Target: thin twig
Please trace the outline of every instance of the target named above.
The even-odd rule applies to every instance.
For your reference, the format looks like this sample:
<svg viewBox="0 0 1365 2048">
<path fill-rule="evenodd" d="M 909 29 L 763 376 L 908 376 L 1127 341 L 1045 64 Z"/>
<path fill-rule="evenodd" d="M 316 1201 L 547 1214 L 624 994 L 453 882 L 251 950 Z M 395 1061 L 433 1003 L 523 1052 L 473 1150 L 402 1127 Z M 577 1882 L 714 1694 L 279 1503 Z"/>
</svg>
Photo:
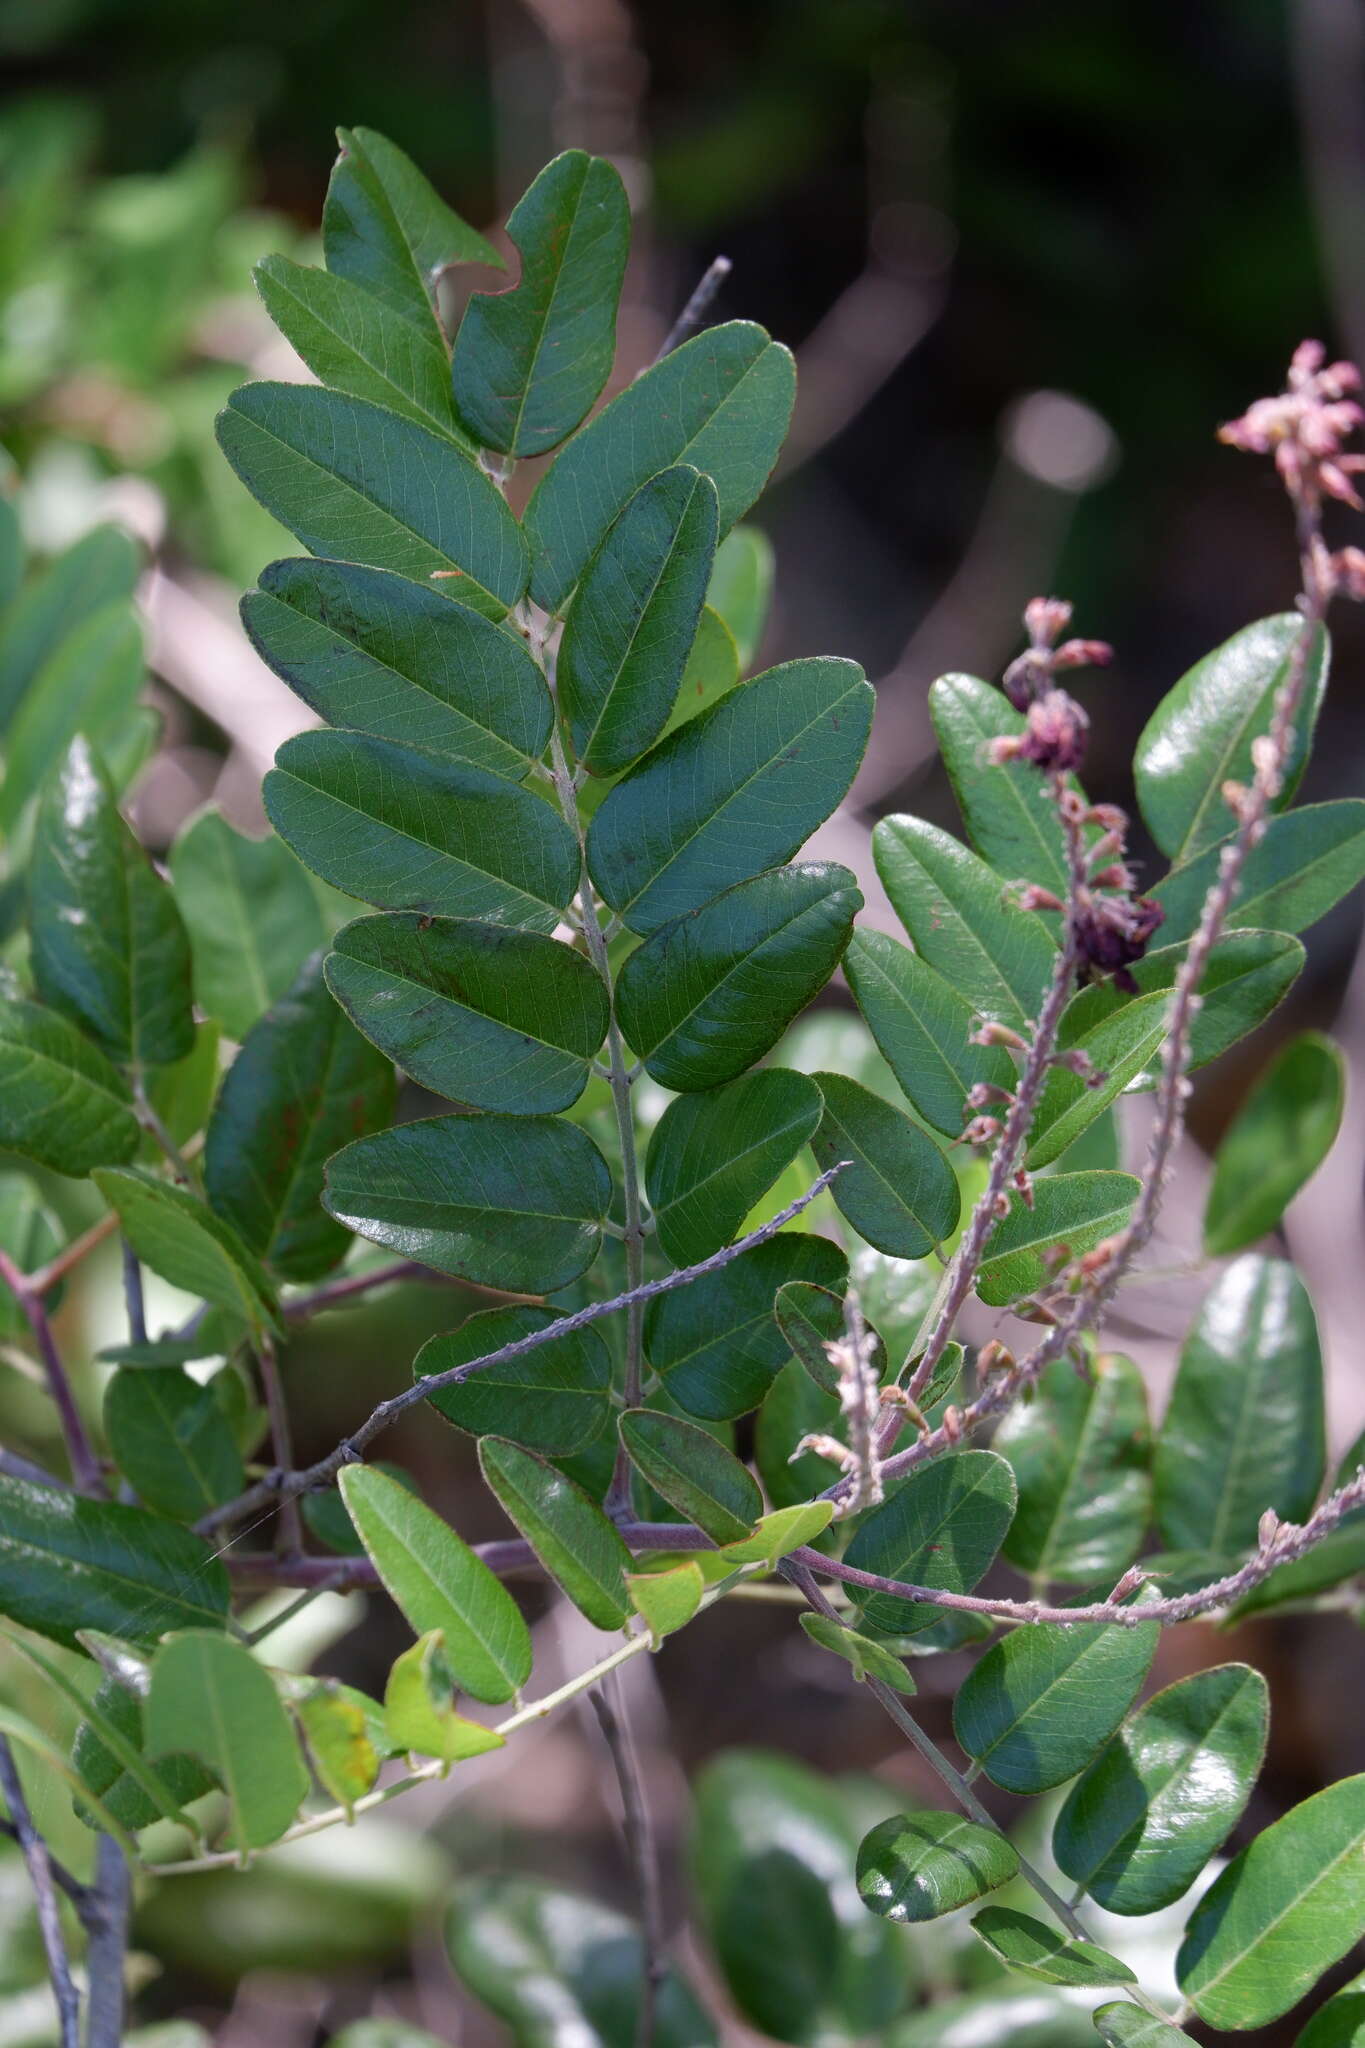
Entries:
<svg viewBox="0 0 1365 2048">
<path fill-rule="evenodd" d="M 27 1276 L 27 1285 L 35 1296 L 42 1297 L 49 1292 L 118 1228 L 119 1218 L 113 1210 L 108 1210 L 93 1224 L 42 1267 Z"/>
<path fill-rule="evenodd" d="M 42 1299 L 6 1252 L 0 1251 L 0 1277 L 12 1292 L 31 1329 L 44 1364 L 48 1388 L 58 1414 L 75 1483 L 81 1492 L 101 1496 L 105 1491 L 100 1465 L 91 1445 Z"/>
<path fill-rule="evenodd" d="M 69 1482 L 29 1459 L 4 1447 L 0 1447 L 0 1472 L 9 1477 L 20 1479 L 32 1484 L 63 1490 L 68 1490 Z"/>
<path fill-rule="evenodd" d="M 132 1896 L 130 1868 L 117 1841 L 102 1833 L 97 1846 L 95 1883 L 89 1894 L 84 1916 L 89 1938 L 87 1956 L 87 2017 L 86 2048 L 119 2048 L 124 2038 L 125 1967 Z"/>
<path fill-rule="evenodd" d="M 48 1850 L 48 1861 L 54 1881 L 78 1910 L 83 1912 L 89 1895 L 87 1887 Z M 22 1847 L 22 1838 L 19 1828 L 10 1819 L 0 1818 L 0 1833 Z"/>
<path fill-rule="evenodd" d="M 0 1735 L 0 1786 L 28 1871 L 34 1895 L 38 1921 L 59 2018 L 62 2048 L 79 2048 L 79 2002 L 70 1966 L 55 1888 L 54 1872 L 46 1843 L 33 1823 L 8 1739 Z"/>
<path fill-rule="evenodd" d="M 144 1346 L 147 1341 L 147 1330 L 142 1270 L 138 1257 L 125 1237 L 122 1241 L 122 1265 L 125 1299 L 131 1344 Z"/>
<path fill-rule="evenodd" d="M 309 1292 L 288 1298 L 282 1303 L 282 1313 L 287 1321 L 303 1320 L 389 1285 L 405 1281 L 420 1281 L 430 1284 L 453 1284 L 448 1276 L 437 1273 L 414 1260 L 399 1260 L 358 1273 L 344 1275 L 323 1283 Z"/>
<path fill-rule="evenodd" d="M 269 1333 L 263 1333 L 257 1343 L 257 1358 L 268 1418 L 271 1449 L 276 1469 L 287 1473 L 293 1466 L 292 1433 L 276 1347 Z M 282 1556 L 288 1557 L 300 1554 L 304 1547 L 298 1498 L 282 1493 L 279 1503 L 279 1531 L 277 1547 Z"/>
<path fill-rule="evenodd" d="M 658 1856 L 643 1777 L 621 1694 L 616 1673 L 585 1695 L 594 1713 L 612 1761 L 621 1799 L 623 1831 L 640 1909 L 642 1940 L 640 2000 L 635 2031 L 635 2048 L 652 2048 L 659 1995 L 668 1970 Z"/>
<path fill-rule="evenodd" d="M 655 363 L 662 360 L 702 325 L 717 295 L 733 268 L 731 259 L 719 254 L 711 262 L 668 332 L 655 357 Z"/>
</svg>

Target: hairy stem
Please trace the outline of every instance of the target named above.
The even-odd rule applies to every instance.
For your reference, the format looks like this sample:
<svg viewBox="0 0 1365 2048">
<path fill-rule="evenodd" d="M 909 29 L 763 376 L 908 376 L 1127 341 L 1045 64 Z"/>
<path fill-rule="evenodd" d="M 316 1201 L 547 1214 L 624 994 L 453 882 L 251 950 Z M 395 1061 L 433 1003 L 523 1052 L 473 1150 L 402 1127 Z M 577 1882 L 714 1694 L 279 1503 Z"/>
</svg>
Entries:
<svg viewBox="0 0 1365 2048">
<path fill-rule="evenodd" d="M 53 1869 L 45 1842 L 33 1823 L 9 1741 L 0 1735 L 0 1788 L 29 1874 L 50 1979 L 57 2006 L 62 2048 L 79 2048 L 79 2001 L 72 1975 L 60 1915 Z"/>
</svg>

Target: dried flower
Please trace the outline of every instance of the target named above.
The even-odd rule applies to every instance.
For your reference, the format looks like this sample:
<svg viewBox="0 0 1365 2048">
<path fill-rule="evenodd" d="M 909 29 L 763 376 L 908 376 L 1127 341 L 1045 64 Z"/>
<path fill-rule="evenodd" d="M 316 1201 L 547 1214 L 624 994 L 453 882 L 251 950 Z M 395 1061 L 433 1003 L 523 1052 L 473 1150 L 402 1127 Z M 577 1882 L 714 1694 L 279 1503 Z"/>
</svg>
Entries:
<svg viewBox="0 0 1365 2048">
<path fill-rule="evenodd" d="M 1143 956 L 1150 938 L 1164 920 L 1164 908 L 1151 898 L 1122 895 L 1098 896 L 1086 889 L 1075 907 L 1075 928 L 1082 980 L 1111 978 L 1116 987 L 1133 996 L 1139 988 L 1128 968 Z"/>
</svg>

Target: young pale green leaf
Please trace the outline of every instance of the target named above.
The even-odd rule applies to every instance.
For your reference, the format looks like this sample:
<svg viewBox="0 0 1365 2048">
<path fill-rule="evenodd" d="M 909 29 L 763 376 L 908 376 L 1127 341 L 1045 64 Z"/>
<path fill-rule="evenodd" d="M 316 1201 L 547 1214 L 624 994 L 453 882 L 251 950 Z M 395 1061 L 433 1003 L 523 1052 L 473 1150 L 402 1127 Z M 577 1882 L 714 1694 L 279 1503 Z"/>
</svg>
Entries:
<svg viewBox="0 0 1365 2048">
<path fill-rule="evenodd" d="M 459 1685 L 478 1699 L 495 1703 L 509 1700 L 530 1675 L 532 1656 L 530 1635 L 512 1597 L 493 1574 L 443 1520 L 401 1484 L 375 1467 L 349 1464 L 338 1477 L 344 1504 L 384 1585 L 417 1635 L 442 1631 L 446 1657 Z"/>
<path fill-rule="evenodd" d="M 396 1088 L 390 1062 L 353 1028 L 329 996 L 320 952 L 307 962 L 292 988 L 252 1027 L 224 1080 L 208 1126 L 204 1160 L 206 1193 L 212 1206 L 279 1277 L 297 1282 L 320 1278 L 344 1257 L 350 1236 L 319 1207 L 326 1161 L 348 1140 L 389 1125 L 393 1112 Z"/>
<path fill-rule="evenodd" d="M 485 1110 L 535 1113 L 564 1110 L 579 1098 L 588 1080 L 589 1064 L 606 1036 L 610 1012 L 604 984 L 586 957 L 551 937 L 470 920 L 433 918 L 407 913 L 358 920 L 340 931 L 326 963 L 327 986 L 356 1026 L 415 1081 L 441 1095 Z"/>
<path fill-rule="evenodd" d="M 861 1571 L 936 1590 L 970 1593 L 997 1555 L 1016 1508 L 1015 1477 L 1004 1459 L 988 1451 L 965 1451 L 941 1459 L 918 1472 L 862 1521 L 846 1553 L 846 1563 Z M 912 1634 L 935 1623 L 941 1609 L 875 1591 L 862 1597 L 862 1625 L 879 1635 Z"/>
<path fill-rule="evenodd" d="M 1275 696 L 1284 683 L 1294 649 L 1306 629 L 1301 615 L 1287 612 L 1247 625 L 1191 668 L 1159 704 L 1140 737 L 1133 761 L 1140 812 L 1159 847 L 1178 865 L 1227 837 L 1234 824 L 1222 795 L 1225 783 L 1251 781 L 1253 740 L 1270 728 Z M 1289 762 L 1274 809 L 1289 805 L 1303 773 L 1327 679 L 1330 644 L 1320 626 L 1315 630 Z"/>
<path fill-rule="evenodd" d="M 953 1725 L 957 1740 L 995 1784 L 1014 1793 L 1031 1796 L 1065 1782 L 1083 1768 L 1114 1734 L 1144 1682 L 1160 1636 L 1156 1621 L 1134 1625 L 1038 1625 L 1012 1631 L 993 1646 L 969 1673 L 954 1702 Z"/>
<path fill-rule="evenodd" d="M 554 712 L 543 674 L 519 639 L 435 586 L 355 563 L 287 559 L 269 564 L 241 602 L 243 625 L 262 659 L 328 724 L 416 747 L 517 782 L 524 781 L 546 750 Z"/>
<path fill-rule="evenodd" d="M 738 650 L 730 626 L 708 605 L 703 608 L 697 631 L 687 658 L 679 687 L 661 737 L 665 737 L 709 707 L 737 685 L 741 674 Z"/>
<path fill-rule="evenodd" d="M 695 1562 L 686 1561 L 664 1570 L 626 1575 L 626 1587 L 632 1606 L 645 1622 L 657 1646 L 665 1636 L 685 1626 L 698 1611 L 705 1591 L 705 1582 L 700 1568 Z"/>
<path fill-rule="evenodd" d="M 757 655 L 767 621 L 775 577 L 775 556 L 771 541 L 757 528 L 746 525 L 733 528 L 718 550 L 707 596 L 708 605 L 723 619 L 735 640 L 741 669 L 748 669 Z"/>
<path fill-rule="evenodd" d="M 422 329 L 439 328 L 433 303 L 440 272 L 457 263 L 502 265 L 494 248 L 445 204 L 410 159 L 386 137 L 367 127 L 337 130 L 340 153 L 331 174 L 323 215 L 323 243 L 328 271 L 354 281 Z"/>
<path fill-rule="evenodd" d="M 608 1422 L 612 1361 L 598 1330 L 588 1327 L 544 1343 L 529 1352 L 432 1392 L 430 1404 L 456 1426 L 476 1436 L 498 1434 L 529 1448 L 558 1457 L 575 1454 L 600 1437 Z M 443 1373 L 482 1357 L 559 1320 L 554 1310 L 530 1304 L 476 1312 L 457 1330 L 432 1337 L 419 1351 L 413 1365 L 414 1381 Z"/>
<path fill-rule="evenodd" d="M 309 1779 L 294 1731 L 267 1672 L 245 1648 L 221 1634 L 193 1629 L 166 1640 L 156 1657 L 143 1717 L 147 1747 L 151 1756 L 196 1755 L 218 1778 L 231 1807 L 230 1842 L 241 1851 L 276 1841 L 290 1825 L 309 1789 Z"/>
<path fill-rule="evenodd" d="M 1345 799 L 1300 808 L 1271 819 L 1261 842 L 1251 851 L 1244 866 L 1241 886 L 1228 914 L 1228 925 L 1234 929 L 1259 928 L 1295 934 L 1310 927 L 1365 877 L 1365 800 Z M 1167 945 L 1188 939 L 1197 927 L 1204 900 L 1217 875 L 1221 849 L 1213 846 L 1173 870 L 1151 892 L 1166 913 L 1160 934 Z"/>
<path fill-rule="evenodd" d="M 144 1504 L 180 1521 L 191 1522 L 241 1493 L 244 1483 L 242 1460 L 229 1424 L 210 1386 L 201 1386 L 176 1368 L 122 1368 L 117 1371 L 109 1382 L 104 1401 L 104 1430 L 114 1462 Z"/>
<path fill-rule="evenodd" d="M 825 1105 L 811 1148 L 822 1171 L 848 1161 L 832 1185 L 833 1199 L 843 1215 L 868 1243 L 886 1254 L 911 1259 L 923 1257 L 950 1236 L 958 1224 L 961 1200 L 957 1177 L 938 1144 L 904 1114 L 855 1081 L 840 1074 L 818 1071 L 813 1077 Z"/>
<path fill-rule="evenodd" d="M 1093 2016 L 1094 2029 L 1111 2048 L 1180 2048 L 1181 2043 L 1192 2044 L 1192 2037 L 1174 2024 L 1157 2018 L 1153 2014 L 1126 2002 L 1114 2002 L 1096 2009 Z"/>
<path fill-rule="evenodd" d="M 672 918 L 699 907 L 720 891 L 790 857 L 841 801 L 861 760 L 870 727 L 873 693 L 857 664 L 832 657 L 789 662 L 739 686 L 659 744 L 610 794 L 593 819 L 588 834 L 588 864 L 602 896 L 633 930 L 645 937 Z"/>
<path fill-rule="evenodd" d="M 620 1436 L 633 1464 L 658 1493 L 687 1520 L 695 1523 L 718 1544 L 741 1540 L 750 1534 L 763 1511 L 762 1493 L 746 1468 L 705 1430 L 681 1418 L 654 1409 L 626 1409 L 619 1421 Z"/>
<path fill-rule="evenodd" d="M 277 1310 L 274 1287 L 253 1252 L 230 1225 L 187 1191 L 173 1187 L 138 1167 L 97 1168 L 93 1176 L 103 1197 L 117 1213 L 124 1236 L 140 1260 L 182 1291 L 242 1315 L 256 1332 L 275 1322 Z"/>
<path fill-rule="evenodd" d="M 161 1758 L 154 1766 L 146 1760 L 142 1702 L 133 1692 L 113 1678 L 104 1678 L 90 1701 L 91 1717 L 81 1721 L 72 1746 L 72 1764 L 94 1798 L 130 1833 L 183 1809 L 215 1788 L 217 1780 L 196 1758 L 186 1755 Z M 76 1812 L 92 1828 L 100 1825 L 97 1815 L 77 1799 Z M 135 1772 L 126 1764 L 129 1748 L 137 1753 L 140 1768 Z M 121 1739 L 116 1750 L 106 1741 L 111 1731 Z"/>
<path fill-rule="evenodd" d="M 1005 880 L 942 829 L 906 815 L 883 819 L 872 833 L 876 867 L 893 906 L 920 956 L 981 1014 L 1019 1028 L 1036 1015 L 1053 974 L 1057 955 L 1053 937 L 1037 915 L 1009 908 L 1004 901 Z"/>
<path fill-rule="evenodd" d="M 328 1162 L 324 1206 L 350 1229 L 400 1255 L 479 1284 L 514 1293 L 550 1293 L 584 1273 L 597 1254 L 611 1195 L 611 1175 L 602 1154 L 581 1129 L 555 1118 L 454 1115 L 412 1122 L 357 1141 Z"/>
<path fill-rule="evenodd" d="M 1034 882 L 1064 898 L 1069 881 L 1062 827 L 1045 778 L 1031 763 L 1017 761 L 995 764 L 986 757 L 991 739 L 1018 735 L 1026 722 L 998 688 L 966 674 L 949 674 L 932 683 L 928 703 L 935 732 L 971 845 L 1004 879 Z"/>
<path fill-rule="evenodd" d="M 736 1236 L 753 1207 L 815 1132 L 821 1117 L 821 1093 L 811 1079 L 786 1068 L 763 1069 L 704 1093 L 679 1096 L 669 1104 L 651 1136 L 646 1159 L 646 1185 L 662 1249 L 677 1266 L 696 1263 Z"/>
<path fill-rule="evenodd" d="M 81 1177 L 100 1165 L 123 1163 L 135 1155 L 142 1138 L 128 1084 L 113 1065 L 64 1017 L 29 1001 L 0 999 L 0 1144 L 62 1174 Z"/>
<path fill-rule="evenodd" d="M 1064 1244 L 1075 1257 L 1124 1227 L 1141 1184 L 1133 1175 L 1110 1171 L 1089 1171 L 1040 1177 L 1034 1184 L 1032 1206 L 1013 1196 L 1009 1212 L 991 1236 L 976 1282 L 979 1298 L 991 1306 L 1002 1306 L 1041 1287 L 1049 1271 L 1043 1255 L 1053 1246 Z"/>
<path fill-rule="evenodd" d="M 438 1628 L 422 1636 L 393 1664 L 386 1686 L 384 1706 L 386 1734 L 394 1746 L 448 1762 L 461 1761 L 506 1745 L 504 1736 L 455 1712 L 452 1701 L 456 1680 L 446 1654 L 444 1635 Z"/>
<path fill-rule="evenodd" d="M 35 1182 L 24 1173 L 0 1171 L 0 1246 L 22 1273 L 36 1272 L 61 1250 L 67 1237 L 56 1215 L 47 1207 Z M 6 1290 L 0 1298 L 0 1341 L 21 1336 L 30 1328 L 17 1300 Z M 60 1303 L 64 1290 L 60 1285 L 45 1296 L 45 1306 L 52 1312 Z"/>
<path fill-rule="evenodd" d="M 1107 1578 L 1112 1582 L 1138 1556 L 1151 1513 L 1151 1439 L 1143 1377 L 1131 1358 L 1111 1352 L 1094 1358 L 1083 1377 L 1067 1358 L 1052 1362 L 1039 1377 L 1031 1403 L 1016 1406 L 1006 1414 L 993 1443 L 1012 1465 L 1019 1491 L 1018 1511 L 1003 1547 L 1009 1562 L 1038 1582 L 1082 1584 Z"/>
<path fill-rule="evenodd" d="M 1219 1144 L 1204 1219 L 1204 1250 L 1211 1258 L 1240 1250 L 1275 1229 L 1287 1205 L 1312 1176 L 1335 1142 L 1344 1106 L 1345 1074 L 1341 1051 L 1324 1035 L 1310 1031 L 1289 1042 L 1260 1078 Z"/>
<path fill-rule="evenodd" d="M 120 606 L 125 619 L 141 567 L 138 545 L 123 527 L 99 525 L 58 556 L 20 592 L 0 622 L 0 730 L 7 730 L 26 692 L 62 644 L 98 614 Z"/>
<path fill-rule="evenodd" d="M 304 863 L 334 886 L 381 909 L 475 918 L 549 932 L 577 887 L 580 871 L 579 846 L 569 826 L 538 797 L 480 769 L 389 742 L 350 732 L 306 732 L 284 743 L 264 784 L 263 797 L 271 822 Z"/>
<path fill-rule="evenodd" d="M 621 1028 L 651 1075 L 665 1087 L 683 1092 L 706 1089 L 735 1078 L 771 1049 L 793 1019 L 822 988 L 837 965 L 863 900 L 851 871 L 831 862 L 770 869 L 657 929 L 624 963 L 617 981 L 616 1000 Z"/>
<path fill-rule="evenodd" d="M 1296 2039 L 1295 2048 L 1365 2048 L 1365 1973 L 1354 1978 L 1316 2013 Z"/>
<path fill-rule="evenodd" d="M 171 850 L 170 865 L 176 898 L 190 932 L 196 1002 L 239 1042 L 264 1011 L 289 988 L 308 956 L 327 942 L 335 921 L 329 917 L 319 885 L 278 837 L 256 840 L 239 833 L 216 810 L 205 810 L 192 819 Z"/>
<path fill-rule="evenodd" d="M 624 1577 L 631 1564 L 630 1554 L 612 1523 L 581 1488 L 545 1460 L 507 1440 L 486 1436 L 479 1443 L 479 1459 L 484 1478 L 508 1515 L 564 1592 L 595 1626 L 606 1631 L 624 1627 L 631 1609 Z"/>
<path fill-rule="evenodd" d="M 258 262 L 252 276 L 271 319 L 323 385 L 374 403 L 470 446 L 454 412 L 447 353 L 435 321 L 416 323 L 351 278 L 299 264 L 278 253 Z"/>
<path fill-rule="evenodd" d="M 1312 1506 L 1323 1478 L 1325 1451 L 1322 1360 L 1313 1306 L 1301 1278 L 1288 1262 L 1249 1254 L 1238 1259 L 1214 1284 L 1185 1343 L 1154 1457 L 1155 1509 L 1161 1541 L 1169 1548 L 1235 1553 L 1255 1545 L 1260 1517 L 1268 1507 L 1286 1520 L 1302 1520 Z"/>
<path fill-rule="evenodd" d="M 314 386 L 261 382 L 240 387 L 217 418 L 217 435 L 223 453 L 254 497 L 316 556 L 355 559 L 422 581 L 436 574 L 442 592 L 497 620 L 503 617 L 525 590 L 529 562 L 521 529 L 494 483 L 451 439 L 358 397 Z"/>
<path fill-rule="evenodd" d="M 931 1127 L 955 1138 L 961 1135 L 967 1096 L 978 1083 L 1010 1088 L 1016 1072 L 1004 1048 L 978 1046 L 969 1042 L 975 1026 L 973 1007 L 936 969 L 888 934 L 861 928 L 853 934 L 843 958 L 844 975 L 877 1044 L 908 1100 Z"/>
<path fill-rule="evenodd" d="M 1244 1810 L 1265 1752 L 1269 1707 L 1266 1681 L 1247 1665 L 1231 1664 L 1200 1671 L 1163 1689 L 1140 1708 L 1073 1785 L 1055 1824 L 1052 1849 L 1059 1867 L 1110 1913 L 1137 1915 L 1158 1911 L 1181 1896 L 1222 1844 Z"/>
<path fill-rule="evenodd" d="M 719 499 L 720 532 L 723 536 L 755 500 L 773 467 L 787 430 L 796 387 L 792 356 L 755 324 L 733 322 L 706 331 L 673 351 L 636 380 L 579 433 L 538 484 L 525 513 L 525 526 L 535 560 L 531 593 L 548 611 L 559 612 L 605 533 L 641 484 L 671 465 L 687 464 L 712 477 Z"/>
<path fill-rule="evenodd" d="M 814 1542 L 829 1526 L 833 1518 L 833 1502 L 820 1499 L 771 1510 L 760 1517 L 752 1535 L 725 1544 L 720 1555 L 730 1564 L 764 1563 L 771 1571 L 785 1555 Z"/>
<path fill-rule="evenodd" d="M 1010 1970 L 1046 1983 L 1085 1989 L 1137 1981 L 1133 1971 L 1116 1958 L 1089 1942 L 1072 1939 L 1058 1930 L 1016 1910 L 999 1906 L 986 1908 L 972 1919 L 972 1929 L 986 1946 Z"/>
<path fill-rule="evenodd" d="M 669 719 L 698 628 L 716 545 L 717 511 L 714 485 L 694 468 L 676 465 L 644 483 L 608 532 L 584 574 L 568 614 L 557 662 L 558 687 L 576 755 L 594 775 L 612 775 L 630 766 L 659 738 Z"/>
<path fill-rule="evenodd" d="M 31 858 L 29 884 L 33 972 L 40 996 L 87 1031 L 120 1065 L 163 1066 L 186 1056 L 193 1045 L 189 940 L 171 891 L 156 874 L 121 814 L 107 771 L 87 739 L 77 735 L 39 802 Z"/>
<path fill-rule="evenodd" d="M 148 736 L 145 728 L 139 733 L 138 699 L 143 686 L 145 667 L 141 627 L 128 602 L 119 599 L 86 618 L 60 640 L 29 685 L 14 714 L 5 739 L 4 776 L 0 786 L 0 834 L 14 835 L 34 796 L 67 751 L 73 731 L 79 731 L 105 751 L 120 784 L 137 764 Z M 134 759 L 128 760 L 131 739 Z"/>
<path fill-rule="evenodd" d="M 676 1402 L 690 1415 L 713 1420 L 730 1420 L 756 1407 L 792 1353 L 773 1315 L 774 1296 L 788 1281 L 805 1280 L 830 1290 L 843 1289 L 848 1263 L 839 1248 L 823 1237 L 786 1231 L 747 1252 L 722 1270 L 648 1303 L 645 1322 L 645 1351 Z"/>
<path fill-rule="evenodd" d="M 608 161 L 573 148 L 559 155 L 541 171 L 508 217 L 506 231 L 521 256 L 520 278 L 514 289 L 472 296 L 456 337 L 451 367 L 454 396 L 461 418 L 479 444 L 521 458 L 545 454 L 581 423 L 605 385 L 614 358 L 617 305 L 630 241 L 630 208 L 620 176 Z"/>
<path fill-rule="evenodd" d="M 1328 1968 L 1356 1944 L 1365 1921 L 1365 1774 L 1340 1780 L 1293 1809 L 1255 1838 L 1224 1870 L 1194 1908 L 1176 1963 L 1177 1982 L 1199 2018 L 1218 2028 L 1243 2029 L 1264 2026 L 1294 2005 Z"/>
<path fill-rule="evenodd" d="M 333 1798 L 350 1812 L 356 1801 L 374 1788 L 382 1758 L 371 1733 L 372 1705 L 333 1679 L 310 1680 L 290 1702 L 320 1784 Z"/>
<path fill-rule="evenodd" d="M 913 1694 L 918 1688 L 900 1659 L 881 1644 L 836 1620 L 818 1613 L 802 1613 L 800 1620 L 805 1635 L 820 1647 L 842 1658 L 851 1666 L 855 1679 L 860 1683 L 872 1678 L 902 1693 Z M 888 1917 L 910 1918 L 907 1913 L 888 1913 Z M 872 1910 L 884 1910 L 874 1905 Z"/>
<path fill-rule="evenodd" d="M 859 1894 L 869 1910 L 892 1921 L 915 1924 L 931 1921 L 962 1907 L 1011 1880 L 1019 1870 L 1018 1854 L 1001 1834 L 950 1812 L 929 1809 L 890 1817 L 871 1830 L 858 1848 L 857 1879 Z"/>
<path fill-rule="evenodd" d="M 84 1499 L 72 1493 L 0 1475 L 0 1613 L 68 1647 L 75 1647 L 77 1629 L 97 1629 L 141 1644 L 154 1641 L 169 1628 L 221 1624 L 229 1603 L 226 1570 L 197 1536 L 139 1507 Z"/>
</svg>

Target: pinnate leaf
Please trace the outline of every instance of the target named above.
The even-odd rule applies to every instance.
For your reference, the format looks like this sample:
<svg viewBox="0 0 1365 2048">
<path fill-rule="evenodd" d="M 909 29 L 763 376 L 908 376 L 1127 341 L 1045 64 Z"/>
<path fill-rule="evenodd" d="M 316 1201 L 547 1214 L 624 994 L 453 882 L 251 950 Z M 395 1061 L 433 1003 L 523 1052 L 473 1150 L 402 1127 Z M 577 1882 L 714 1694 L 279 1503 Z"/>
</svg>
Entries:
<svg viewBox="0 0 1365 2048">
<path fill-rule="evenodd" d="M 1046 1983 L 1086 1988 L 1135 1982 L 1134 1972 L 1120 1961 L 1089 1942 L 1073 1939 L 1042 1922 L 1013 1909 L 998 1906 L 983 1909 L 971 1922 L 974 1932 L 1007 1968 Z"/>
<path fill-rule="evenodd" d="M 1043 1177 L 1034 1182 L 1032 1208 L 1019 1197 L 1012 1198 L 1010 1211 L 992 1234 L 977 1279 L 977 1293 L 990 1306 L 1001 1306 L 1040 1287 L 1049 1273 L 1044 1254 L 1054 1246 L 1064 1245 L 1076 1257 L 1124 1227 L 1141 1184 L 1132 1175 L 1110 1171 L 1087 1171 Z"/>
<path fill-rule="evenodd" d="M 1010 1088 L 1015 1068 L 1003 1048 L 970 1044 L 975 1022 L 973 1007 L 941 973 L 890 935 L 870 929 L 858 929 L 850 940 L 842 962 L 849 986 L 879 1048 L 901 1088 L 920 1116 L 933 1128 L 953 1138 L 961 1137 L 968 1094 L 979 1083 Z"/>
</svg>

